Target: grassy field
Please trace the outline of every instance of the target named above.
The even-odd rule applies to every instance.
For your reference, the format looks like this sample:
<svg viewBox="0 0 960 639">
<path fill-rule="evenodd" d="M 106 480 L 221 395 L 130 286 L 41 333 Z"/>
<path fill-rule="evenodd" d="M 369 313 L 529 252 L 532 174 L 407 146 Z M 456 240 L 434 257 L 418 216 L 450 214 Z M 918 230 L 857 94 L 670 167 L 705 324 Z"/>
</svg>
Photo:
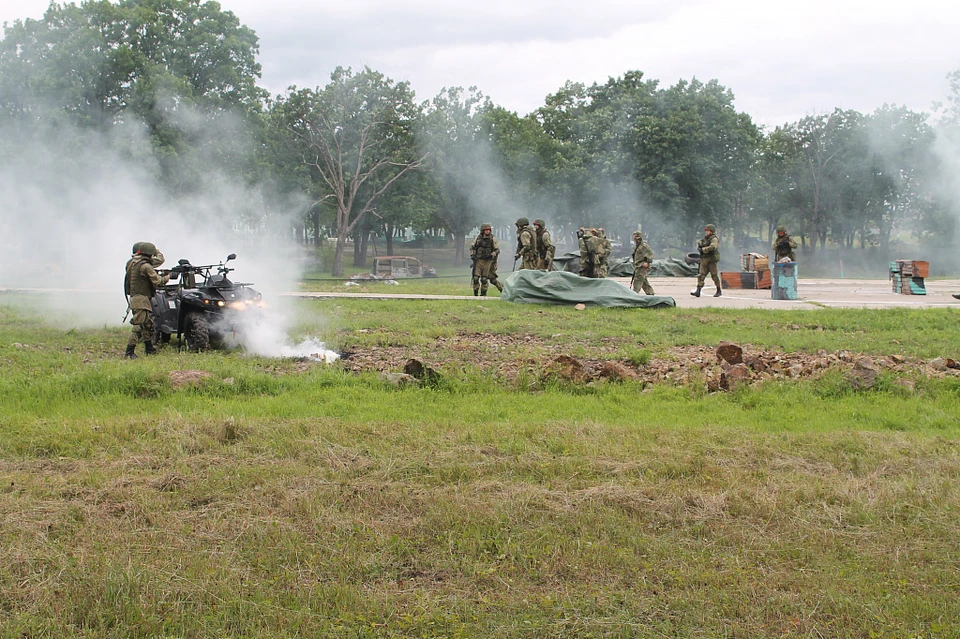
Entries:
<svg viewBox="0 0 960 639">
<path fill-rule="evenodd" d="M 156 357 L 121 360 L 126 329 L 53 329 L 7 294 L 0 303 L 0 637 L 960 637 L 960 376 L 932 372 L 928 360 L 960 354 L 957 311 L 775 311 L 570 309 L 462 301 L 300 300 L 291 338 L 320 337 L 339 351 L 418 357 L 439 370 L 437 383 L 395 388 L 370 367 L 356 374 L 344 366 L 220 353 L 188 354 L 165 349 Z M 846 351 L 905 362 L 882 370 L 875 387 L 857 391 L 840 369 L 794 380 L 776 379 L 712 394 L 697 375 L 672 383 L 570 383 L 542 374 L 543 364 L 556 353 L 654 367 L 701 346 L 709 353 L 723 339 L 782 354 Z M 196 384 L 179 387 L 170 373 L 188 369 L 211 374 Z M 478 337 L 493 345 L 497 365 L 463 346 Z"/>
</svg>

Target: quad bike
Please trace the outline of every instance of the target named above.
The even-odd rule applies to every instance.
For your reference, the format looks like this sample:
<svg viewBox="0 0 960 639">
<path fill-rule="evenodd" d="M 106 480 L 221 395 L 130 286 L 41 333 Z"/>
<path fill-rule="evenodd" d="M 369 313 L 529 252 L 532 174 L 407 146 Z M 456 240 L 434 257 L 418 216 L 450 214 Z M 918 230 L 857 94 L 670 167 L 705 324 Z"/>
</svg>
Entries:
<svg viewBox="0 0 960 639">
<path fill-rule="evenodd" d="M 153 341 L 156 345 L 170 343 L 173 333 L 177 334 L 178 346 L 182 349 L 185 341 L 187 348 L 192 351 L 202 351 L 212 347 L 221 348 L 235 345 L 242 315 L 255 312 L 262 307 L 262 295 L 253 288 L 251 283 L 238 283 L 230 281 L 227 274 L 234 270 L 225 264 L 237 257 L 232 252 L 223 263 L 212 265 L 194 266 L 185 259 L 180 259 L 177 267 L 157 273 L 170 273 L 172 278 L 179 274 L 179 280 L 172 281 L 157 290 L 151 300 L 155 321 Z"/>
</svg>

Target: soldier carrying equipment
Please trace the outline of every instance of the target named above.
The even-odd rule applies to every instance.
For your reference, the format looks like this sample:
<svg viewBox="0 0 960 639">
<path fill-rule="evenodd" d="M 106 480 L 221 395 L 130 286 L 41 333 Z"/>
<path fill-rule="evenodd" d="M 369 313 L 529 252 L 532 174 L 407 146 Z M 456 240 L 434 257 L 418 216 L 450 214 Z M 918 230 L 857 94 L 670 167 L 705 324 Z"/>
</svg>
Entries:
<svg viewBox="0 0 960 639">
<path fill-rule="evenodd" d="M 539 253 L 537 241 L 537 236 L 534 228 L 530 226 L 528 218 L 522 217 L 516 221 L 517 233 L 517 250 L 515 256 L 515 265 L 517 260 L 521 258 L 521 270 L 526 269 L 537 270 L 539 261 Z"/>
</svg>

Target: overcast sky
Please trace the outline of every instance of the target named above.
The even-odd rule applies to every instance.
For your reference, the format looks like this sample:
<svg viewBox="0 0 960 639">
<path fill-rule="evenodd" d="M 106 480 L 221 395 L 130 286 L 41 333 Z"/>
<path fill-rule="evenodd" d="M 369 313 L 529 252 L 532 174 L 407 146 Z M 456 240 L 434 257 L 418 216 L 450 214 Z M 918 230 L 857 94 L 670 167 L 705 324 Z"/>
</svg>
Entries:
<svg viewBox="0 0 960 639">
<path fill-rule="evenodd" d="M 933 102 L 945 99 L 947 73 L 960 68 L 960 2 L 944 0 L 887 1 L 821 0 L 786 2 L 775 0 L 542 0 L 463 2 L 456 0 L 354 0 L 334 3 L 305 0 L 222 0 L 221 4 L 260 36 L 261 85 L 276 95 L 292 84 L 311 88 L 325 84 L 334 66 L 369 66 L 397 80 L 409 80 L 420 101 L 432 97 L 444 86 L 476 86 L 499 105 L 526 115 L 568 80 L 592 84 L 637 68 L 666 87 L 683 78 L 715 79 L 734 91 L 737 108 L 750 114 L 758 123 L 772 126 L 838 107 L 869 112 L 887 102 L 929 112 Z M 42 15 L 48 0 L 0 0 L 0 22 Z"/>
</svg>

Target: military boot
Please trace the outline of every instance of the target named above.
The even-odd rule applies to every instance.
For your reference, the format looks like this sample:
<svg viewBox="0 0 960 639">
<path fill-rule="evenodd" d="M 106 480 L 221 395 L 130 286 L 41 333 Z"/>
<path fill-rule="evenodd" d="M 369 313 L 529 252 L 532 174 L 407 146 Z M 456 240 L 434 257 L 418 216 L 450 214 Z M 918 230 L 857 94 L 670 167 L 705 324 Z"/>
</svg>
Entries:
<svg viewBox="0 0 960 639">
<path fill-rule="evenodd" d="M 124 357 L 130 359 L 135 359 L 138 357 L 135 353 L 135 345 L 128 345 L 125 352 Z"/>
<path fill-rule="evenodd" d="M 497 282 L 495 282 L 495 285 L 502 294 L 503 291 L 503 286 L 501 283 Z M 956 296 L 958 297 L 959 300 L 960 298 L 960 296 Z"/>
<path fill-rule="evenodd" d="M 480 294 L 482 296 L 487 296 L 487 289 L 481 289 Z"/>
<path fill-rule="evenodd" d="M 721 289 L 722 288 L 718 287 L 715 292 L 714 297 L 720 297 L 722 294 Z"/>
<path fill-rule="evenodd" d="M 695 297 L 700 297 L 702 288 L 701 286 L 698 286 L 695 291 L 691 291 L 691 295 Z"/>
<path fill-rule="evenodd" d="M 953 294 L 952 297 L 954 297 L 956 299 L 960 300 L 960 294 Z"/>
<path fill-rule="evenodd" d="M 145 351 L 145 355 L 153 355 L 158 353 L 158 350 L 153 346 L 152 341 L 148 340 L 144 341 Z"/>
<path fill-rule="evenodd" d="M 476 296 L 479 296 L 479 289 L 474 289 L 473 293 L 475 297 Z"/>
</svg>

